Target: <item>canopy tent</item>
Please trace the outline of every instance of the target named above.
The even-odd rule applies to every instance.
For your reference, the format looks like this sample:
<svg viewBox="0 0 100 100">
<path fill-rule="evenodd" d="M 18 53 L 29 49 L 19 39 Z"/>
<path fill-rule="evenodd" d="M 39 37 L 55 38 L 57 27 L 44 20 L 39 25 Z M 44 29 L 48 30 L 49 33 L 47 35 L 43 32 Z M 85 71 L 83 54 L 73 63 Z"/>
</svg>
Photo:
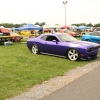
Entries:
<svg viewBox="0 0 100 100">
<path fill-rule="evenodd" d="M 74 28 L 77 29 L 82 30 L 85 29 L 83 30 L 87 29 L 91 29 L 89 27 L 85 26 L 81 26 Z"/>
<path fill-rule="evenodd" d="M 59 27 L 62 29 L 71 28 L 68 26 L 61 26 L 63 27 Z"/>
<path fill-rule="evenodd" d="M 62 26 L 58 25 L 45 25 L 43 26 L 44 30 L 46 28 L 60 28 Z"/>
<path fill-rule="evenodd" d="M 0 33 L 10 33 L 10 29 L 6 28 L 1 28 L 0 26 Z"/>
<path fill-rule="evenodd" d="M 21 27 L 17 28 L 14 29 L 19 31 L 22 30 L 42 30 L 44 28 L 30 24 L 28 24 Z"/>
</svg>

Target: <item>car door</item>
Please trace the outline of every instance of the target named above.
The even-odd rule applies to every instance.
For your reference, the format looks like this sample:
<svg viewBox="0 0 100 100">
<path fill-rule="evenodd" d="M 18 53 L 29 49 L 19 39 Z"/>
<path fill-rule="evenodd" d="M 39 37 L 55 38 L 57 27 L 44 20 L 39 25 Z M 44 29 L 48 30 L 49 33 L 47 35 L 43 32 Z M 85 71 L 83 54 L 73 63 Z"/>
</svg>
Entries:
<svg viewBox="0 0 100 100">
<path fill-rule="evenodd" d="M 49 36 L 45 37 L 44 41 L 42 41 L 42 50 L 41 51 L 45 53 L 53 54 L 60 55 L 61 49 L 61 44 L 58 38 L 54 36 L 48 35 Z M 44 38 L 44 37 L 43 36 L 43 38 Z"/>
</svg>

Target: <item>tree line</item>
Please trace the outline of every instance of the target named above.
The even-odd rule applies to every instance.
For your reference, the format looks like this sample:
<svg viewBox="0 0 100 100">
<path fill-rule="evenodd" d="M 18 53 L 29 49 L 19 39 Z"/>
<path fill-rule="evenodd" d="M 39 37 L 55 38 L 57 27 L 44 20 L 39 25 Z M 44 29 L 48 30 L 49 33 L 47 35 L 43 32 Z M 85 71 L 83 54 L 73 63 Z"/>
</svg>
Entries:
<svg viewBox="0 0 100 100">
<path fill-rule="evenodd" d="M 90 23 L 88 24 L 84 23 L 81 23 L 77 24 L 71 24 L 77 26 L 82 26 L 82 25 L 90 27 L 100 27 L 100 23 L 94 24 Z"/>
<path fill-rule="evenodd" d="M 0 23 L 0 26 L 2 26 L 6 28 L 17 28 L 27 24 L 27 23 L 16 24 L 10 23 Z M 36 22 L 35 24 L 31 23 L 29 24 L 37 25 L 41 26 L 41 27 L 45 25 L 47 23 L 43 22 L 42 23 Z"/>
<path fill-rule="evenodd" d="M 14 28 L 12 27 L 16 28 L 20 27 L 27 24 L 27 23 L 16 24 L 10 23 L 0 23 L 0 26 L 2 26 L 6 28 Z M 79 23 L 77 24 L 71 24 L 77 26 L 85 25 L 83 26 L 94 27 L 100 27 L 100 23 L 95 24 L 89 23 L 90 24 L 83 23 Z M 40 22 L 37 22 L 32 25 L 38 25 L 42 27 L 43 26 L 47 24 L 44 22 L 38 23 Z M 32 24 L 31 22 L 30 24 Z M 56 23 L 55 25 L 57 25 Z"/>
</svg>

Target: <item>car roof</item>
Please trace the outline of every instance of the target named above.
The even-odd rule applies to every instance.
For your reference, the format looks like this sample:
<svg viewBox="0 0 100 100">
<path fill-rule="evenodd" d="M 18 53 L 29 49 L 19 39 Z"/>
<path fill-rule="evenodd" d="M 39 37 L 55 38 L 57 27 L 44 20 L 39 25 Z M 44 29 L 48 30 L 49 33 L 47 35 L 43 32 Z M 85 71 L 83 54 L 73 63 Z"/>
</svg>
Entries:
<svg viewBox="0 0 100 100">
<path fill-rule="evenodd" d="M 51 35 L 55 36 L 65 34 L 67 33 L 44 33 L 46 34 L 42 34 L 42 36 L 47 35 Z"/>
</svg>

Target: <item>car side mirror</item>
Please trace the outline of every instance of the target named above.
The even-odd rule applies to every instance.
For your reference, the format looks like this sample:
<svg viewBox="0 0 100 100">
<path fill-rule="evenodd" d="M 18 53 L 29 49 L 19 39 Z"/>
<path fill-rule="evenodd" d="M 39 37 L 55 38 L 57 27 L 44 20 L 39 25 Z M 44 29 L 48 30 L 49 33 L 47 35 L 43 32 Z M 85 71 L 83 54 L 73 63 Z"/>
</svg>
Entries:
<svg viewBox="0 0 100 100">
<path fill-rule="evenodd" d="M 58 43 L 57 40 L 54 40 L 52 41 Z"/>
<path fill-rule="evenodd" d="M 55 40 L 53 40 L 53 42 L 58 42 Z"/>
</svg>

